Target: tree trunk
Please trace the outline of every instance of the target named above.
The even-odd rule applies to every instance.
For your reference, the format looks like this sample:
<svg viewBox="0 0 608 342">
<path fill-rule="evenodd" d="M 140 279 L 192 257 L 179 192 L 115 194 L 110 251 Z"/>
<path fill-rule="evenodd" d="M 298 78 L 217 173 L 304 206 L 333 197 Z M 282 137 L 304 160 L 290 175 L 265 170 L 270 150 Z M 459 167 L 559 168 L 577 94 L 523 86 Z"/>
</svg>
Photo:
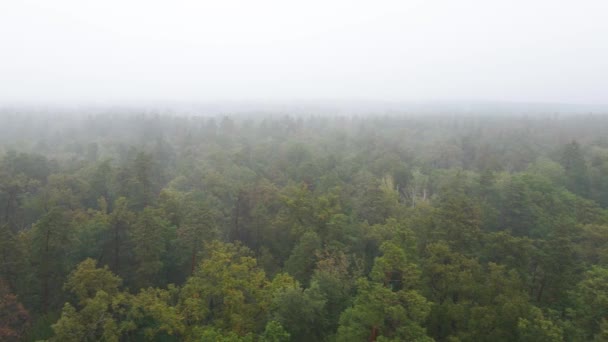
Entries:
<svg viewBox="0 0 608 342">
<path fill-rule="evenodd" d="M 378 333 L 378 328 L 375 326 L 373 326 L 372 329 L 371 334 L 368 341 L 371 342 L 372 342 L 376 341 Z"/>
</svg>

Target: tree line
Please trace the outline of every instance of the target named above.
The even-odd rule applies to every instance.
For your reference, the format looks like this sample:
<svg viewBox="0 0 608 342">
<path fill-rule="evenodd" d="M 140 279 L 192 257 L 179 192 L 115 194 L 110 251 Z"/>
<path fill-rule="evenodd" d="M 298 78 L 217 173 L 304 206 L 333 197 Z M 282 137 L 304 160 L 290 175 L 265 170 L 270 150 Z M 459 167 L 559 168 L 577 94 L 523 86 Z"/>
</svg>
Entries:
<svg viewBox="0 0 608 342">
<path fill-rule="evenodd" d="M 608 117 L 597 115 L 476 116 L 424 115 L 329 116 L 311 115 L 229 115 L 212 117 L 145 114 L 90 113 L 85 115 L 2 113 L 0 136 L 0 340 L 103 341 L 601 341 L 608 340 L 608 126 Z"/>
</svg>

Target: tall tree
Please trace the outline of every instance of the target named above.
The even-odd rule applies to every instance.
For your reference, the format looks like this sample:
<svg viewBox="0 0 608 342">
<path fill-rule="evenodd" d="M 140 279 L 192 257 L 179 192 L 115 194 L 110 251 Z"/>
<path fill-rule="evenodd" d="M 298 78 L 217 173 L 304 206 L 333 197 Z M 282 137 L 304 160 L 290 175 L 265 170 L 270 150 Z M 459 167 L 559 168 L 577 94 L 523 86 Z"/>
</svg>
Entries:
<svg viewBox="0 0 608 342">
<path fill-rule="evenodd" d="M 476 287 L 480 276 L 481 268 L 478 261 L 451 250 L 445 241 L 427 245 L 426 256 L 423 265 L 423 275 L 426 297 L 433 302 L 426 326 L 431 336 L 438 340 L 447 340 L 457 338 L 460 331 L 466 329 L 468 318 L 466 314 L 472 300 L 475 296 Z"/>
<path fill-rule="evenodd" d="M 391 243 L 387 243 L 382 246 L 383 255 L 377 258 L 371 273 L 371 281 L 363 278 L 357 280 L 357 294 L 354 300 L 354 305 L 344 311 L 340 319 L 340 324 L 337 335 L 337 341 L 360 341 L 364 340 L 373 341 L 379 340 L 398 341 L 431 341 L 422 325 L 431 310 L 431 304 L 415 289 L 419 274 L 416 266 L 408 262 L 404 252 L 397 246 Z"/>
<path fill-rule="evenodd" d="M 68 214 L 59 208 L 53 208 L 34 225 L 32 241 L 33 247 L 32 253 L 33 255 L 32 260 L 34 264 L 36 275 L 41 288 L 40 295 L 40 307 L 43 313 L 48 311 L 50 305 L 58 304 L 57 301 L 61 296 L 61 285 L 70 265 L 69 254 L 71 250 L 72 228 L 68 218 Z"/>
<path fill-rule="evenodd" d="M 213 212 L 206 203 L 189 203 L 186 207 L 186 213 L 182 223 L 178 229 L 177 233 L 182 245 L 186 247 L 186 251 L 188 252 L 190 261 L 190 275 L 194 274 L 195 268 L 198 263 L 197 256 L 204 243 L 209 242 L 217 237 L 218 233 L 216 223 L 215 216 Z"/>
<path fill-rule="evenodd" d="M 564 168 L 566 176 L 566 185 L 569 190 L 576 194 L 584 197 L 588 197 L 590 192 L 590 187 L 588 167 L 584 158 L 583 152 L 578 142 L 574 140 L 565 146 L 564 147 L 561 156 L 560 162 Z"/>
<path fill-rule="evenodd" d="M 186 324 L 191 327 L 203 325 L 210 325 L 218 329 L 232 331 L 241 336 L 261 329 L 265 323 L 263 315 L 269 305 L 267 291 L 269 285 L 264 272 L 257 265 L 256 259 L 250 256 L 251 252 L 246 248 L 239 245 L 227 244 L 215 241 L 205 245 L 206 257 L 202 259 L 193 276 L 188 279 L 181 292 L 179 306 L 180 312 L 184 315 Z M 199 334 L 194 329 L 188 333 L 194 338 Z"/>
<path fill-rule="evenodd" d="M 135 214 L 128 209 L 128 200 L 122 196 L 114 202 L 112 211 L 109 215 L 109 235 L 107 238 L 107 244 L 108 252 L 111 268 L 115 273 L 123 277 L 127 277 L 125 263 L 130 262 L 127 253 L 129 253 L 129 242 L 131 238 L 131 230 L 135 220 Z"/>
<path fill-rule="evenodd" d="M 137 283 L 140 287 L 144 287 L 158 284 L 162 278 L 160 273 L 164 265 L 163 261 L 167 248 L 167 244 L 170 237 L 170 227 L 168 222 L 163 216 L 163 210 L 146 207 L 138 216 L 137 220 L 133 227 L 132 234 L 132 238 L 134 249 L 134 254 L 137 265 L 135 270 Z"/>
<path fill-rule="evenodd" d="M 573 309 L 574 319 L 580 329 L 581 339 L 591 341 L 596 335 L 598 341 L 601 341 L 600 337 L 605 329 L 605 321 L 608 316 L 608 268 L 599 266 L 595 266 L 586 272 L 583 279 L 577 285 L 575 289 L 571 292 L 571 296 L 575 305 Z"/>
<path fill-rule="evenodd" d="M 313 232 L 305 232 L 302 236 L 300 240 L 293 250 L 292 253 L 285 263 L 285 270 L 303 284 L 308 284 L 313 273 L 315 265 L 317 261 L 317 252 L 320 251 L 321 242 L 317 234 Z"/>
<path fill-rule="evenodd" d="M 465 192 L 464 175 L 458 174 L 445 185 L 437 204 L 438 210 L 436 218 L 437 230 L 437 237 L 444 240 L 449 243 L 452 249 L 465 254 L 473 254 L 479 249 L 481 237 L 481 209 L 478 202 L 470 195 Z"/>
</svg>

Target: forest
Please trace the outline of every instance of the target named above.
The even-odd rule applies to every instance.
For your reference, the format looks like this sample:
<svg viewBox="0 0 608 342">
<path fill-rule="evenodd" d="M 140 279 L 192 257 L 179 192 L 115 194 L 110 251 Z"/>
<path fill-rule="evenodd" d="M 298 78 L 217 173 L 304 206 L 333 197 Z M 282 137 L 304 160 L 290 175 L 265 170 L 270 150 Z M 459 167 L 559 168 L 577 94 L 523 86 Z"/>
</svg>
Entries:
<svg viewBox="0 0 608 342">
<path fill-rule="evenodd" d="M 343 341 L 608 341 L 608 116 L 596 114 L 426 114 L 237 114 L 191 115 L 149 111 L 129 112 L 113 110 L 77 113 L 45 112 L 11 109 L 0 112 L 0 341 L 222 341 L 226 342 Z"/>
</svg>

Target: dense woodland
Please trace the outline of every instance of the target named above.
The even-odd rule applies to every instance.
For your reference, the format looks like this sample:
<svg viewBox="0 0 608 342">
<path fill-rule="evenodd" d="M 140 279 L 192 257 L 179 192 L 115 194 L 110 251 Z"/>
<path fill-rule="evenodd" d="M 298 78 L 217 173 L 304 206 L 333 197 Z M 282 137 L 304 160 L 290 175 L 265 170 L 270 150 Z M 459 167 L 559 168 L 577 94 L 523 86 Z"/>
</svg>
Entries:
<svg viewBox="0 0 608 342">
<path fill-rule="evenodd" d="M 111 341 L 608 341 L 608 115 L 447 115 L 237 115 L 196 116 L 143 113 L 47 114 L 5 111 L 0 120 L 0 341 Z"/>
</svg>

